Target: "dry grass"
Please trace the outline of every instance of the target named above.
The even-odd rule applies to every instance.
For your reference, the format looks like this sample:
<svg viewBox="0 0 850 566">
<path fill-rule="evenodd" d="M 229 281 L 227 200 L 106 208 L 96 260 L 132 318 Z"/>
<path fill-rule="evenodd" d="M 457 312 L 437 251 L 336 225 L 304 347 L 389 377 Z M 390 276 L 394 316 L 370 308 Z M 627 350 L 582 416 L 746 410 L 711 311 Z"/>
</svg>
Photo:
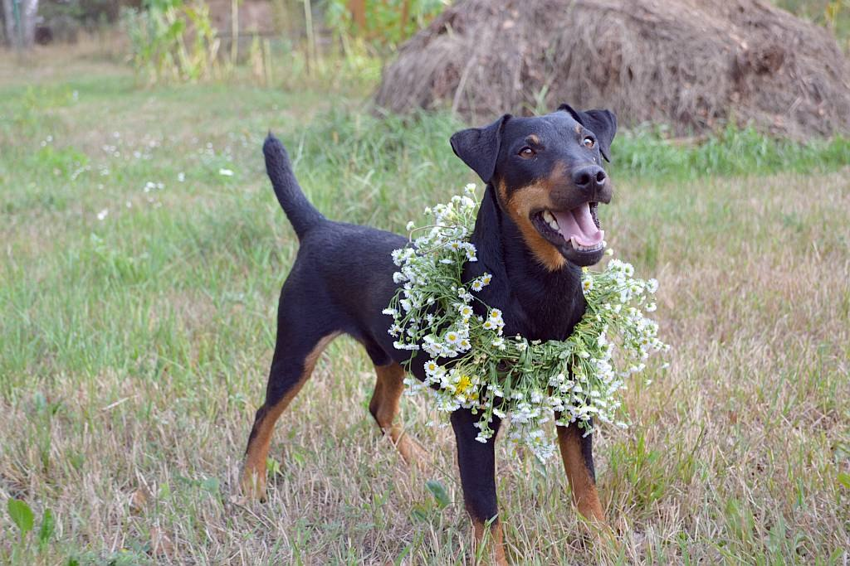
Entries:
<svg viewBox="0 0 850 566">
<path fill-rule="evenodd" d="M 681 135 L 712 131 L 727 123 L 752 124 L 760 130 L 799 139 L 850 132 L 850 66 L 830 32 L 759 0 L 511 0 L 495 4 L 487 0 L 471 0 L 455 3 L 401 47 L 398 58 L 386 67 L 375 102 L 394 112 L 448 106 L 466 116 L 482 119 L 505 112 L 526 113 L 556 107 L 566 100 L 578 107 L 608 107 L 617 113 L 621 125 L 667 122 Z"/>
<path fill-rule="evenodd" d="M 134 92 L 122 77 L 99 85 L 82 78 L 44 92 L 79 89 L 78 102 L 31 108 L 26 123 L 8 119 L 23 95 L 13 87 L 11 106 L 3 107 L 0 212 L 3 254 L 0 289 L 0 504 L 12 496 L 27 501 L 39 517 L 47 507 L 56 515 L 57 533 L 41 551 L 32 537 L 22 546 L 7 515 L 0 509 L 0 562 L 108 564 L 180 563 L 193 564 L 452 564 L 469 562 L 469 537 L 449 430 L 424 427 L 434 414 L 406 399 L 402 411 L 407 429 L 431 452 L 436 465 L 425 473 L 407 469 L 366 411 L 374 376 L 365 354 L 347 338 L 331 344 L 312 379 L 281 420 L 272 448 L 274 474 L 266 504 L 244 504 L 236 491 L 238 467 L 271 356 L 277 293 L 296 245 L 263 177 L 259 142 L 269 125 L 288 133 L 315 101 L 252 89 L 168 89 L 152 94 Z M 501 455 L 497 480 L 511 561 L 524 564 L 627 563 L 846 563 L 850 546 L 850 367 L 850 185 L 846 169 L 827 174 L 704 179 L 694 182 L 618 180 L 616 203 L 602 213 L 610 240 L 621 256 L 661 282 L 658 317 L 672 349 L 666 373 L 654 368 L 654 384 L 629 389 L 625 406 L 634 426 L 627 430 L 602 429 L 596 448 L 600 489 L 607 515 L 620 532 L 613 542 L 585 538 L 560 465 Z M 324 183 L 340 174 L 336 164 L 299 165 L 307 189 L 329 216 L 399 230 L 420 208 L 471 180 L 444 146 L 430 156 L 392 161 L 381 171 L 348 172 L 338 186 Z M 74 179 L 59 168 L 69 148 L 84 153 L 91 168 Z M 444 485 L 452 502 L 442 509 L 424 484 L 431 479 Z M 120 158 L 99 150 L 117 130 L 124 140 Z M 147 179 L 166 183 L 151 204 L 142 189 Z M 130 157 L 148 141 L 159 140 L 149 159 Z M 39 153 L 47 132 L 53 132 L 56 154 Z M 159 115 L 159 120 L 143 120 L 129 108 Z M 236 170 L 232 179 L 216 174 L 220 166 Z"/>
</svg>

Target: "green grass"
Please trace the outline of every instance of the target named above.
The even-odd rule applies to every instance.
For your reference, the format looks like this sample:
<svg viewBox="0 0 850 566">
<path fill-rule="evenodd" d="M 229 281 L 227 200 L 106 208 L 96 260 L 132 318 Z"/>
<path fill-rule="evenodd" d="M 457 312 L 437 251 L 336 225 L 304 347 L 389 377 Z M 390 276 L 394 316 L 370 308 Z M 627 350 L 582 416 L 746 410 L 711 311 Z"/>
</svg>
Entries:
<svg viewBox="0 0 850 566">
<path fill-rule="evenodd" d="M 775 0 L 775 4 L 799 17 L 825 27 L 834 35 L 839 45 L 846 53 L 850 51 L 850 3 L 846 0 Z M 835 11 L 830 13 L 830 8 Z"/>
<path fill-rule="evenodd" d="M 10 71 L 0 93 L 0 563 L 52 564 L 233 563 L 465 563 L 471 544 L 448 431 L 424 426 L 434 416 L 428 407 L 403 401 L 406 428 L 434 455 L 435 467 L 424 472 L 406 468 L 371 420 L 366 409 L 374 378 L 368 357 L 346 338 L 332 343 L 312 379 L 281 421 L 272 448 L 270 499 L 265 505 L 241 501 L 235 481 L 254 411 L 261 401 L 272 350 L 277 294 L 298 245 L 265 179 L 260 144 L 270 128 L 286 141 L 305 191 L 328 217 L 400 231 L 406 222 L 475 178 L 452 153 L 447 138 L 462 125 L 448 115 L 373 118 L 361 100 L 314 92 L 280 92 L 241 85 L 207 85 L 140 90 L 124 69 L 78 64 L 55 79 L 24 80 Z M 757 563 L 842 564 L 850 546 L 850 385 L 847 378 L 850 353 L 850 183 L 850 142 L 844 138 L 801 145 L 767 139 L 749 131 L 730 131 L 700 143 L 673 143 L 656 130 L 620 134 L 612 150 L 616 198 L 601 214 L 612 246 L 642 274 L 660 279 L 658 319 L 672 348 L 670 369 L 625 395 L 629 430 L 603 430 L 596 442 L 600 491 L 610 521 L 620 533 L 614 542 L 588 539 L 574 511 L 561 465 L 500 455 L 498 483 L 510 559 L 517 563 Z M 22 544 L 5 509 L 8 498 L 24 499 L 35 512 L 35 529 Z M 36 531 L 46 508 L 55 516 L 56 530 L 40 545 Z M 449 505 L 426 486 L 429 479 L 446 487 Z"/>
</svg>

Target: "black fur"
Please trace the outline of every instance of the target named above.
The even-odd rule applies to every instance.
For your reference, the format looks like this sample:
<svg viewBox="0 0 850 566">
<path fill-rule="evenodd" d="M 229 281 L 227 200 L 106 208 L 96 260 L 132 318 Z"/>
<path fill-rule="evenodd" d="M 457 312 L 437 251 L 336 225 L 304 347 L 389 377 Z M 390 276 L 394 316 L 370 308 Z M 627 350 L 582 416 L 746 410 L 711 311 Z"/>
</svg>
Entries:
<svg viewBox="0 0 850 566">
<path fill-rule="evenodd" d="M 610 110 L 601 110 L 597 109 L 585 111 L 577 111 L 567 104 L 559 106 L 559 110 L 568 112 L 581 124 L 596 134 L 599 140 L 602 154 L 605 159 L 610 162 L 610 147 L 617 129 L 617 125 L 616 116 Z"/>
<path fill-rule="evenodd" d="M 489 183 L 493 176 L 501 144 L 502 130 L 510 115 L 505 115 L 488 126 L 483 128 L 472 128 L 460 131 L 454 134 L 450 139 L 451 146 L 456 155 L 478 174 L 485 183 Z"/>
<path fill-rule="evenodd" d="M 536 118 L 514 118 L 507 114 L 487 127 L 464 130 L 451 137 L 452 150 L 487 183 L 472 238 L 480 260 L 466 265 L 464 277 L 467 281 L 486 271 L 493 274 L 492 283 L 479 295 L 485 304 L 503 310 L 506 336 L 521 334 L 529 339 L 565 339 L 587 308 L 580 288 L 581 266 L 569 260 L 555 271 L 542 265 L 529 246 L 504 201 L 534 183 L 547 179 L 553 186 L 552 201 L 568 207 L 599 198 L 603 203 L 610 199 L 610 185 L 603 196 L 583 194 L 568 176 L 551 177 L 558 171 L 572 170 L 592 164 L 601 171 L 600 153 L 607 159 L 616 128 L 616 118 L 608 111 L 579 112 L 565 105 L 556 113 Z M 303 372 L 305 358 L 322 338 L 335 333 L 346 333 L 362 343 L 375 366 L 406 362 L 411 353 L 395 349 L 387 332 L 391 319 L 381 313 L 396 292 L 391 252 L 406 245 L 408 238 L 372 228 L 331 221 L 322 216 L 301 192 L 282 144 L 270 134 L 263 146 L 268 173 L 278 198 L 301 241 L 295 263 L 282 289 L 278 311 L 278 334 L 267 391 L 266 406 L 272 406 L 294 387 Z M 464 410 L 453 413 L 451 420 L 457 439 L 460 473 L 467 508 L 474 519 L 484 522 L 498 516 L 494 474 L 494 441 L 483 444 L 475 441 L 477 417 Z M 537 140 L 534 158 L 517 158 L 531 135 Z M 410 370 L 420 380 L 424 379 L 424 356 L 413 360 Z M 581 446 L 586 466 L 593 472 L 590 436 Z M 599 143 L 592 149 L 581 146 L 584 138 L 595 135 Z"/>
<path fill-rule="evenodd" d="M 309 229 L 326 219 L 307 199 L 294 175 L 286 149 L 279 140 L 269 133 L 263 148 L 267 172 L 277 198 L 299 238 L 302 239 L 304 235 Z"/>
</svg>

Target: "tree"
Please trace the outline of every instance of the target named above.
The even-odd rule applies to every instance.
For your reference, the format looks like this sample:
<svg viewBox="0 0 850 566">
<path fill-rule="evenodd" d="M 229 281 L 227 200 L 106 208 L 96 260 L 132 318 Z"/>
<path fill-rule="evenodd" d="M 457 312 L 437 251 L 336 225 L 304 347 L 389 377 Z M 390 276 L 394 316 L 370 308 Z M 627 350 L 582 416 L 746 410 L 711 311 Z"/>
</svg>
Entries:
<svg viewBox="0 0 850 566">
<path fill-rule="evenodd" d="M 5 27 L 5 35 L 7 43 L 12 46 L 18 48 L 28 48 L 32 46 L 34 42 L 35 32 L 35 26 L 38 9 L 38 0 L 2 0 L 3 4 L 3 16 Z"/>
</svg>

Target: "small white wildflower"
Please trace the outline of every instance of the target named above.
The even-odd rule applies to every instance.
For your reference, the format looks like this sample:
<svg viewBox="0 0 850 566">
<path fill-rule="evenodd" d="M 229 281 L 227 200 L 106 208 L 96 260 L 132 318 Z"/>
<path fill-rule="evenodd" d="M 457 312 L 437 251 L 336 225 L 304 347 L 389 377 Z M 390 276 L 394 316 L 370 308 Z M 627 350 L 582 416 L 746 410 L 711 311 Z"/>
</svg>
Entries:
<svg viewBox="0 0 850 566">
<path fill-rule="evenodd" d="M 646 286 L 647 290 L 651 293 L 653 294 L 657 291 L 658 287 L 658 282 L 656 279 L 652 278 L 648 280 L 647 279 Z"/>
<path fill-rule="evenodd" d="M 471 317 L 473 313 L 473 308 L 469 305 L 463 304 L 458 306 L 458 311 L 463 319 L 467 319 Z"/>
<path fill-rule="evenodd" d="M 98 220 L 102 221 L 107 217 L 109 213 L 109 209 L 102 209 L 97 215 Z"/>
<path fill-rule="evenodd" d="M 220 168 L 218 172 L 219 175 L 224 176 L 231 177 L 235 174 L 232 170 L 224 168 Z"/>
</svg>

